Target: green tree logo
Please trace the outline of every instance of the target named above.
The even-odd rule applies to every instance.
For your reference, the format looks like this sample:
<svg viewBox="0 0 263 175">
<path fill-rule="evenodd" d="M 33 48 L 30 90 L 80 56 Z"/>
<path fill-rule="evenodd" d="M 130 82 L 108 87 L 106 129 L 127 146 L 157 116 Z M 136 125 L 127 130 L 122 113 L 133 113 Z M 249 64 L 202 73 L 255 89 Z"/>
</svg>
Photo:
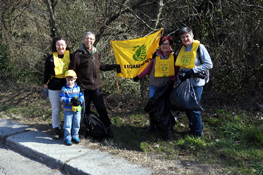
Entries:
<svg viewBox="0 0 263 175">
<path fill-rule="evenodd" d="M 141 46 L 138 45 L 134 47 L 133 51 L 136 50 L 134 56 L 133 54 L 133 59 L 136 61 L 141 61 L 145 60 L 146 56 L 147 56 L 146 53 L 146 47 L 144 44 Z"/>
<path fill-rule="evenodd" d="M 184 58 L 182 62 L 183 64 L 187 64 L 189 60 L 188 58 Z"/>
<path fill-rule="evenodd" d="M 164 72 L 168 70 L 166 69 L 168 69 L 166 65 L 165 65 L 161 67 L 161 70 Z"/>
<path fill-rule="evenodd" d="M 162 65 L 161 70 L 162 72 L 166 72 L 167 72 L 168 68 L 167 65 Z M 166 77 L 166 74 L 164 73 L 163 76 L 164 77 Z"/>
</svg>

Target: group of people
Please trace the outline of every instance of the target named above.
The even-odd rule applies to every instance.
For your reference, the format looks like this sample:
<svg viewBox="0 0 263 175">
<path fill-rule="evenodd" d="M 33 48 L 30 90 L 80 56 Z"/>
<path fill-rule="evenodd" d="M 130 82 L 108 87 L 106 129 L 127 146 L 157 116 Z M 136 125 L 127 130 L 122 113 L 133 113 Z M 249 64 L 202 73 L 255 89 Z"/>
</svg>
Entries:
<svg viewBox="0 0 263 175">
<path fill-rule="evenodd" d="M 54 138 L 58 140 L 61 136 L 60 118 L 61 104 L 63 102 L 64 114 L 64 140 L 66 145 L 72 145 L 72 141 L 76 143 L 80 143 L 79 134 L 82 106 L 86 115 L 89 115 L 91 102 L 92 100 L 98 113 L 107 130 L 107 136 L 109 139 L 113 139 L 113 134 L 110 128 L 111 122 L 108 116 L 106 108 L 103 99 L 101 89 L 102 85 L 99 73 L 99 70 L 105 71 L 116 70 L 120 71 L 120 66 L 115 64 L 111 65 L 100 62 L 100 54 L 93 45 L 95 41 L 95 34 L 91 32 L 86 32 L 83 38 L 83 42 L 78 50 L 77 50 L 72 54 L 70 54 L 70 49 L 66 39 L 63 37 L 55 37 L 52 42 L 51 46 L 52 54 L 46 60 L 45 64 L 43 97 L 49 97 L 52 108 L 52 126 L 54 133 Z"/>
<path fill-rule="evenodd" d="M 101 89 L 102 85 L 99 73 L 99 70 L 105 71 L 116 70 L 120 73 L 120 65 L 113 64 L 111 65 L 100 62 L 100 54 L 93 45 L 95 41 L 95 34 L 91 32 L 86 32 L 83 38 L 83 42 L 80 47 L 72 54 L 70 54 L 70 49 L 66 40 L 64 37 L 55 37 L 51 45 L 52 54 L 46 60 L 45 67 L 43 97 L 49 97 L 52 108 L 52 126 L 54 133 L 54 139 L 60 139 L 60 117 L 61 103 L 63 103 L 64 113 L 64 140 L 67 145 L 71 145 L 72 141 L 76 143 L 80 143 L 79 134 L 81 114 L 82 109 L 89 116 L 91 100 L 92 100 L 101 120 L 107 128 L 107 137 L 113 139 L 113 134 L 110 128 L 111 122 L 108 116 L 106 108 L 103 99 Z M 172 36 L 162 36 L 159 43 L 159 47 L 147 68 L 132 80 L 137 81 L 150 73 L 150 79 L 149 98 L 151 98 L 159 87 L 166 83 L 172 86 L 177 80 L 178 84 L 188 78 L 192 84 L 198 101 L 201 102 L 201 97 L 205 83 L 205 79 L 193 77 L 194 74 L 204 72 L 212 68 L 213 66 L 210 56 L 204 45 L 194 38 L 192 29 L 188 27 L 184 27 L 178 32 L 183 45 L 179 53 L 175 54 L 172 50 L 174 43 Z M 200 111 L 187 111 L 186 113 L 189 121 L 190 133 L 197 137 L 201 137 L 203 132 L 203 126 Z M 152 131 L 155 126 L 150 115 L 150 125 L 146 132 Z M 159 68 L 164 64 L 167 65 L 165 71 Z M 179 72 L 184 72 L 183 76 Z"/>
<path fill-rule="evenodd" d="M 172 47 L 174 44 L 173 38 L 170 36 L 162 36 L 159 43 L 160 48 L 155 52 L 154 57 L 151 61 L 145 70 L 135 77 L 133 79 L 135 82 L 149 74 L 150 74 L 149 86 L 149 98 L 153 97 L 153 96 L 157 89 L 161 87 L 165 83 L 172 86 L 177 80 L 178 84 L 187 79 L 189 79 L 194 89 L 198 102 L 201 102 L 201 97 L 206 80 L 203 78 L 199 78 L 194 76 L 195 74 L 202 73 L 212 68 L 213 64 L 210 56 L 207 50 L 204 45 L 199 42 L 198 40 L 194 40 L 194 37 L 192 29 L 188 27 L 183 27 L 178 33 L 182 43 L 182 47 L 180 51 L 176 54 L 172 51 Z M 187 111 L 186 114 L 189 121 L 189 125 L 190 129 L 189 134 L 196 137 L 201 137 L 203 133 L 203 125 L 201 116 L 200 111 Z M 146 132 L 154 131 L 155 126 L 154 117 L 150 116 L 150 125 Z M 160 70 L 161 65 L 167 65 L 165 71 Z"/>
</svg>

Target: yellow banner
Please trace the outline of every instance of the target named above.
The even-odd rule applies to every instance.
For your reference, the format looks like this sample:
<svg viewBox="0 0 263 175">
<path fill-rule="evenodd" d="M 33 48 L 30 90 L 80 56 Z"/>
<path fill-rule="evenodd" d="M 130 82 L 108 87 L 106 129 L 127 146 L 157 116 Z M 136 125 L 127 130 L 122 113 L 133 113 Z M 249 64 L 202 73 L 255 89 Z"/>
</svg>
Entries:
<svg viewBox="0 0 263 175">
<path fill-rule="evenodd" d="M 136 76 L 144 70 L 148 65 L 151 60 L 148 58 L 152 58 L 153 53 L 156 51 L 159 46 L 159 42 L 163 28 L 160 29 L 160 30 L 152 34 L 145 37 L 140 38 L 131 40 L 117 41 L 111 41 L 111 43 L 114 53 L 116 64 L 119 64 L 121 67 L 121 73 L 117 73 L 117 77 L 130 78 L 132 78 Z"/>
</svg>

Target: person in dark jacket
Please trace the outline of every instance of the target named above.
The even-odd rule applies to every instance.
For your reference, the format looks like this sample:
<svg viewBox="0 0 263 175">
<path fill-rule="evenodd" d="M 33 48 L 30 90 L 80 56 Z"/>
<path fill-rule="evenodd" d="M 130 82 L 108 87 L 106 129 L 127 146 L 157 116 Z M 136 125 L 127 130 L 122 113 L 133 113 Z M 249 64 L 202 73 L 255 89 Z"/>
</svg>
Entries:
<svg viewBox="0 0 263 175">
<path fill-rule="evenodd" d="M 83 39 L 84 43 L 82 43 L 79 49 L 74 52 L 73 56 L 73 60 L 70 64 L 69 68 L 74 70 L 77 74 L 78 80 L 77 78 L 77 83 L 81 88 L 84 92 L 85 106 L 85 114 L 88 115 L 90 111 L 90 105 L 92 100 L 93 102 L 102 122 L 103 122 L 107 129 L 107 136 L 109 139 L 113 139 L 113 134 L 110 128 L 111 122 L 108 116 L 106 108 L 103 100 L 101 88 L 102 84 L 99 73 L 99 70 L 103 71 L 107 71 L 116 69 L 120 74 L 120 65 L 113 64 L 113 65 L 106 64 L 101 62 L 100 54 L 97 50 L 93 45 L 95 41 L 95 34 L 91 32 L 85 32 Z"/>
<path fill-rule="evenodd" d="M 64 86 L 66 82 L 65 77 L 65 73 L 68 69 L 70 61 L 70 60 L 72 56 L 69 51 L 70 49 L 65 38 L 63 37 L 55 37 L 52 42 L 51 47 L 52 54 L 51 55 L 47 57 L 45 64 L 44 81 L 43 80 L 44 85 L 43 92 L 43 97 L 45 98 L 49 97 L 50 102 L 52 107 L 52 126 L 54 133 L 54 138 L 59 140 L 60 136 L 60 128 L 61 130 L 60 121 L 60 114 L 61 108 L 60 95 L 62 87 Z"/>
</svg>

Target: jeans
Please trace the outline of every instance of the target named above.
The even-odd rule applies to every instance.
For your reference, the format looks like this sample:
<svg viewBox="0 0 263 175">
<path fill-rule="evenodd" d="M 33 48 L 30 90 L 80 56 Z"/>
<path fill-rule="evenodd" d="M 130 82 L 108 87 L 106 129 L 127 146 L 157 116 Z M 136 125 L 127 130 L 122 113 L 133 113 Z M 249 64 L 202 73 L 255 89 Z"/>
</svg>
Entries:
<svg viewBox="0 0 263 175">
<path fill-rule="evenodd" d="M 81 111 L 74 112 L 72 111 L 64 111 L 64 140 L 66 141 L 74 139 L 79 139 L 80 119 L 81 121 Z"/>
<path fill-rule="evenodd" d="M 203 130 L 203 125 L 201 117 L 201 112 L 199 111 L 190 111 L 186 112 L 186 114 L 187 115 L 189 122 L 189 126 L 191 130 L 191 132 L 196 136 L 200 136 L 198 137 L 202 136 Z M 193 87 L 198 101 L 200 104 L 201 98 L 201 97 L 203 90 L 203 86 L 195 86 Z"/>
<path fill-rule="evenodd" d="M 48 90 L 49 99 L 51 104 L 52 110 L 52 128 L 54 128 L 58 127 L 60 130 L 60 114 L 61 108 L 60 95 L 61 91 L 59 90 Z"/>
<path fill-rule="evenodd" d="M 149 92 L 149 98 L 153 97 L 154 95 L 154 94 L 159 87 L 154 86 L 150 85 Z"/>
</svg>

